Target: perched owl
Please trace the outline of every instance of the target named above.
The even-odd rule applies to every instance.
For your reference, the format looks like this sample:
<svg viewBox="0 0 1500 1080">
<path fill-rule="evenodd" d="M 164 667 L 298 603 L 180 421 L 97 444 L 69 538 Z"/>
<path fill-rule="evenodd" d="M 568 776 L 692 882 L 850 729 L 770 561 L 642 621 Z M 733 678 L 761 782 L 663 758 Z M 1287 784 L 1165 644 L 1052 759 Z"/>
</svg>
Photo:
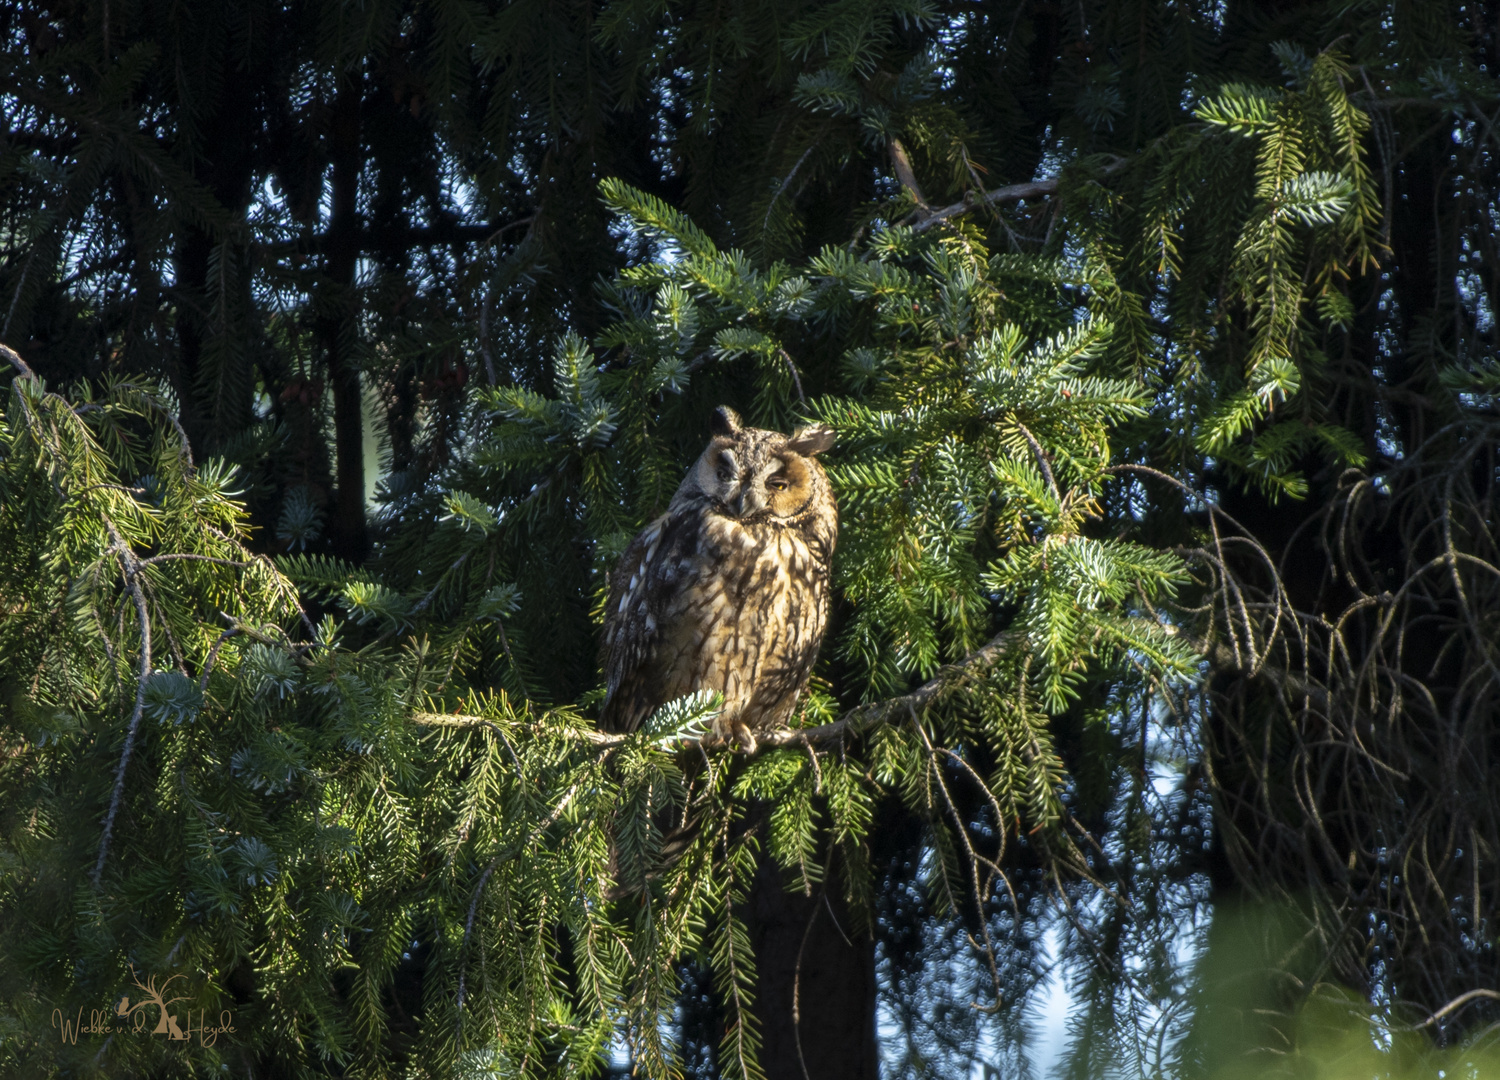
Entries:
<svg viewBox="0 0 1500 1080">
<path fill-rule="evenodd" d="M 822 425 L 803 428 L 791 435 L 743 426 L 734 411 L 722 406 L 713 413 L 711 441 L 673 497 L 666 513 L 648 525 L 631 543 L 612 576 L 601 651 L 608 687 L 600 724 L 606 731 L 633 732 L 659 705 L 697 690 L 718 691 L 725 701 L 714 731 L 753 753 L 757 732 L 785 726 L 810 675 L 827 622 L 830 599 L 830 565 L 837 534 L 837 510 L 829 482 L 815 456 L 833 446 L 834 434 Z"/>
</svg>

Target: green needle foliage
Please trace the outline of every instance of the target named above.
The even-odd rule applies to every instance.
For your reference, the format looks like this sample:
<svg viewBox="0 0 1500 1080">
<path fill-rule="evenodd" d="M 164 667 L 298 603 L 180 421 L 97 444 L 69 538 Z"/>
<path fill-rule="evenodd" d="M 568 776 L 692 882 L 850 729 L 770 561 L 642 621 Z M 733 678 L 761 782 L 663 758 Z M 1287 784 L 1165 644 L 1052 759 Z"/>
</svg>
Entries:
<svg viewBox="0 0 1500 1080">
<path fill-rule="evenodd" d="M 1243 302 L 1248 316 L 1242 387 L 1217 386 L 1218 405 L 1205 417 L 1197 441 L 1200 452 L 1217 456 L 1257 481 L 1272 495 L 1306 496 L 1306 483 L 1294 470 L 1294 463 L 1311 450 L 1342 466 L 1362 466 L 1367 458 L 1356 439 L 1306 404 L 1312 393 L 1295 399 L 1274 424 L 1262 424 L 1278 405 L 1320 387 L 1319 370 L 1328 363 L 1320 348 L 1320 323 L 1346 324 L 1352 314 L 1339 283 L 1376 263 L 1381 207 L 1364 151 L 1369 119 L 1349 98 L 1350 69 L 1336 54 L 1324 53 L 1312 58 L 1287 45 L 1278 54 L 1296 88 L 1277 92 L 1230 84 L 1198 107 L 1195 114 L 1209 126 L 1251 141 L 1254 147 L 1253 207 L 1230 260 L 1231 296 Z M 1182 272 L 1165 214 L 1151 229 L 1162 236 L 1162 272 Z M 1239 437 L 1258 426 L 1255 436 L 1246 442 Z"/>
</svg>

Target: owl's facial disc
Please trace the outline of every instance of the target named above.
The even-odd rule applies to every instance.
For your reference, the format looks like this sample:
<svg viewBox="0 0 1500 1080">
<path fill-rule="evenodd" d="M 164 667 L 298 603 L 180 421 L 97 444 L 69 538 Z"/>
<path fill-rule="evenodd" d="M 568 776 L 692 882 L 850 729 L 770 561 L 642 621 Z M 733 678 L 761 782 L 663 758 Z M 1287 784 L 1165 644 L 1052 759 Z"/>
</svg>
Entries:
<svg viewBox="0 0 1500 1080">
<path fill-rule="evenodd" d="M 805 463 L 796 455 L 783 456 L 772 453 L 758 458 L 743 468 L 737 497 L 727 504 L 729 511 L 746 525 L 794 517 L 804 509 L 810 496 L 810 477 Z"/>
<path fill-rule="evenodd" d="M 784 457 L 771 459 L 764 482 L 767 504 L 772 515 L 779 518 L 790 518 L 802 512 L 806 507 L 812 494 L 812 478 L 806 461 L 798 455 L 791 454 Z"/>
<path fill-rule="evenodd" d="M 708 500 L 712 513 L 734 519 L 745 526 L 773 523 L 789 524 L 806 512 L 814 494 L 813 464 L 807 454 L 823 450 L 832 437 L 824 428 L 800 430 L 792 437 L 756 430 L 742 430 L 737 437 L 717 433 L 697 464 L 690 483 L 697 493 Z"/>
<path fill-rule="evenodd" d="M 720 512 L 730 516 L 739 516 L 738 503 L 742 485 L 742 465 L 734 449 L 727 445 L 728 439 L 716 439 L 717 447 L 712 445 L 701 461 L 698 474 L 700 490 L 711 499 Z"/>
<path fill-rule="evenodd" d="M 716 474 L 716 478 L 720 485 L 737 485 L 739 474 L 739 467 L 734 451 L 725 448 L 719 453 Z"/>
</svg>

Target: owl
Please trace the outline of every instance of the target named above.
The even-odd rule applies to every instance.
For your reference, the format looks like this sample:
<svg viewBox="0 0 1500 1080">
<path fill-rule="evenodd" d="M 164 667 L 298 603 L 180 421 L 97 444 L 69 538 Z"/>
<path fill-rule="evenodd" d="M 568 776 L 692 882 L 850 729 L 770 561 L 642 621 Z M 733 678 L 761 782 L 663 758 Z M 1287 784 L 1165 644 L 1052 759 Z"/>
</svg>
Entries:
<svg viewBox="0 0 1500 1080">
<path fill-rule="evenodd" d="M 698 690 L 718 691 L 724 705 L 714 724 L 714 733 L 753 754 L 757 733 L 785 726 L 810 676 L 827 622 L 830 602 L 830 568 L 837 535 L 837 508 L 828 478 L 815 456 L 833 446 L 834 432 L 818 424 L 790 434 L 748 427 L 728 407 L 715 409 L 708 446 L 682 482 L 664 515 L 649 524 L 628 547 L 611 579 L 600 655 L 608 683 L 600 726 L 614 732 L 634 732 L 661 704 Z"/>
</svg>

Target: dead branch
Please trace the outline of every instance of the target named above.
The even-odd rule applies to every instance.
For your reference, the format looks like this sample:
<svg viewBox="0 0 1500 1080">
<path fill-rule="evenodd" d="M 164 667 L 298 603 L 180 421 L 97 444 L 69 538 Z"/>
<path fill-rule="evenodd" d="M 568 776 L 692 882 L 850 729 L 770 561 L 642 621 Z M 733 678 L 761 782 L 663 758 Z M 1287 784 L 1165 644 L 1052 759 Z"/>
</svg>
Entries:
<svg viewBox="0 0 1500 1080">
<path fill-rule="evenodd" d="M 962 201 L 928 212 L 920 212 L 920 217 L 911 227 L 914 232 L 920 232 L 940 222 L 985 206 L 990 206 L 1055 195 L 1059 189 L 1061 179 L 1055 178 L 1019 183 L 995 189 L 977 196 L 972 192 L 968 192 Z M 1106 165 L 1102 172 L 1106 175 L 1119 170 L 1127 163 L 1127 159 L 1115 159 Z"/>
</svg>

